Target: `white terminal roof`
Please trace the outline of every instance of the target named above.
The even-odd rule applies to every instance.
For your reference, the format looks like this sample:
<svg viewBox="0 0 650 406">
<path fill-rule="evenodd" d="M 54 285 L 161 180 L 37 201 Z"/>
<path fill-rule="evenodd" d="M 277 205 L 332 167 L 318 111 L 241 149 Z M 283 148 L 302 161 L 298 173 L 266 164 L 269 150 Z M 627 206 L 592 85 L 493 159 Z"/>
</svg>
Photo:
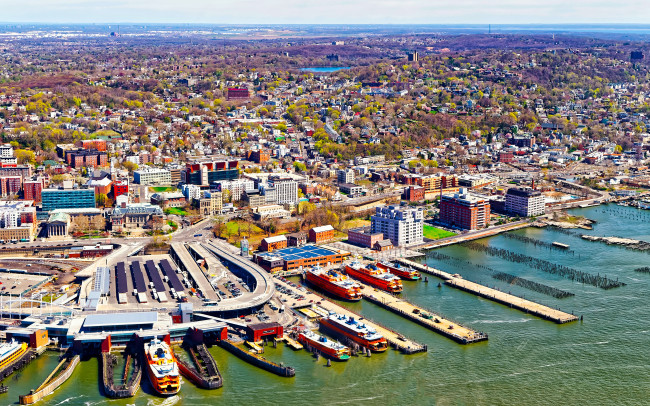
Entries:
<svg viewBox="0 0 650 406">
<path fill-rule="evenodd" d="M 322 232 L 324 232 L 334 230 L 334 228 L 330 225 L 323 225 L 325 226 L 321 226 L 312 228 L 313 231 L 317 233 Z"/>
<path fill-rule="evenodd" d="M 264 240 L 268 243 L 274 243 L 284 241 L 286 241 L 286 236 L 282 235 L 276 235 L 278 236 L 273 236 L 264 238 Z"/>
</svg>

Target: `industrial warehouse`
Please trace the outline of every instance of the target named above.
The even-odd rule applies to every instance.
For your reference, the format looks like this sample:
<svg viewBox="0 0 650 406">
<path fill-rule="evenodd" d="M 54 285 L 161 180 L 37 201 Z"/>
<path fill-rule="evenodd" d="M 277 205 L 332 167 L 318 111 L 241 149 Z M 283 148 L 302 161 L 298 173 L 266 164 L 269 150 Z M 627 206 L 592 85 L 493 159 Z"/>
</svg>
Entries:
<svg viewBox="0 0 650 406">
<path fill-rule="evenodd" d="M 277 250 L 270 252 L 262 252 L 255 254 L 254 261 L 267 271 L 272 273 L 282 271 L 289 272 L 316 265 L 323 266 L 338 264 L 342 263 L 350 253 L 345 251 L 328 248 L 321 246 L 308 245 L 301 247 L 291 247 Z"/>
</svg>

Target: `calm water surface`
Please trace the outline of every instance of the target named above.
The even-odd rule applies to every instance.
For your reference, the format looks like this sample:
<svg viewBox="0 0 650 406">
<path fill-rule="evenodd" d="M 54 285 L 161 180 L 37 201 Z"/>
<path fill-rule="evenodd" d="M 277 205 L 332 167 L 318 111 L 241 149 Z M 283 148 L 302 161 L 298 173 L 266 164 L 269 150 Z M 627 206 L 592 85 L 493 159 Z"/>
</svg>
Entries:
<svg viewBox="0 0 650 406">
<path fill-rule="evenodd" d="M 369 303 L 352 304 L 354 309 L 429 346 L 429 353 L 405 356 L 393 351 L 368 358 L 353 358 L 347 363 L 334 363 L 330 369 L 303 351 L 296 352 L 279 344 L 277 349 L 267 348 L 266 357 L 296 367 L 296 378 L 281 378 L 251 366 L 219 348 L 211 348 L 224 378 L 224 388 L 214 391 L 200 390 L 185 381 L 180 395 L 166 399 L 154 397 L 146 384 L 134 399 L 110 400 L 99 394 L 98 361 L 94 359 L 81 363 L 69 381 L 41 404 L 48 405 L 232 405 L 265 404 L 301 405 L 309 404 L 350 405 L 638 405 L 650 403 L 650 318 L 649 311 L 650 275 L 633 272 L 634 267 L 650 266 L 650 255 L 587 241 L 549 229 L 530 229 L 516 232 L 548 242 L 557 241 L 571 245 L 576 255 L 554 251 L 498 236 L 480 242 L 573 267 L 579 270 L 623 280 L 628 286 L 607 291 L 581 284 L 457 246 L 440 249 L 443 253 L 576 293 L 573 298 L 557 299 L 497 281 L 473 267 L 460 267 L 430 260 L 431 265 L 552 306 L 584 316 L 584 321 L 560 326 L 445 286 L 438 288 L 438 280 L 430 275 L 429 283 L 405 282 L 404 296 L 416 303 L 489 334 L 489 342 L 462 346 Z M 585 231 L 594 235 L 611 235 L 650 240 L 650 213 L 612 205 L 574 211 L 598 221 L 593 231 Z M 19 396 L 37 386 L 57 363 L 56 355 L 46 355 L 36 360 L 18 375 L 7 380 L 9 392 L 0 396 L 0 403 L 15 404 Z"/>
</svg>

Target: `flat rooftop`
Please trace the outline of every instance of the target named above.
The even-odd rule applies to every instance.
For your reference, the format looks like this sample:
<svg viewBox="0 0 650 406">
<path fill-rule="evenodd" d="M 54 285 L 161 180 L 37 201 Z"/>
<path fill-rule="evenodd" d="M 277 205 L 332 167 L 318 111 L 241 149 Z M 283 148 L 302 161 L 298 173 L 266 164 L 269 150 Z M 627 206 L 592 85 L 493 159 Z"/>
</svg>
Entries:
<svg viewBox="0 0 650 406">
<path fill-rule="evenodd" d="M 267 253 L 257 254 L 262 257 L 273 258 L 277 257 L 282 259 L 285 261 L 291 261 L 310 258 L 327 256 L 340 254 L 336 251 L 323 247 L 312 245 L 308 245 L 301 247 L 290 247 L 277 250 Z"/>
<path fill-rule="evenodd" d="M 95 314 L 86 316 L 83 325 L 84 328 L 102 327 L 109 326 L 120 326 L 135 325 L 152 324 L 158 321 L 158 312 L 121 312 L 114 314 Z"/>
</svg>

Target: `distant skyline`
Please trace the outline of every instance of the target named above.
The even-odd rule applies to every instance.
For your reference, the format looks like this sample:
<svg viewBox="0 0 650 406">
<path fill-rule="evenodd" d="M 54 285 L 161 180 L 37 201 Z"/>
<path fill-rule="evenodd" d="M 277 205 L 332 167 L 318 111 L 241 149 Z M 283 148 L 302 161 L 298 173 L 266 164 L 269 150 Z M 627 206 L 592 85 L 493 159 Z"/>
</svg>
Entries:
<svg viewBox="0 0 650 406">
<path fill-rule="evenodd" d="M 645 24 L 650 22 L 650 10 L 646 0 L 547 0 L 543 1 L 517 0 L 329 0 L 183 0 L 26 0 L 7 2 L 1 6 L 0 20 L 4 22 L 29 23 L 193 23 L 230 24 L 465 24 L 558 24 L 581 23 L 616 23 Z"/>
</svg>

